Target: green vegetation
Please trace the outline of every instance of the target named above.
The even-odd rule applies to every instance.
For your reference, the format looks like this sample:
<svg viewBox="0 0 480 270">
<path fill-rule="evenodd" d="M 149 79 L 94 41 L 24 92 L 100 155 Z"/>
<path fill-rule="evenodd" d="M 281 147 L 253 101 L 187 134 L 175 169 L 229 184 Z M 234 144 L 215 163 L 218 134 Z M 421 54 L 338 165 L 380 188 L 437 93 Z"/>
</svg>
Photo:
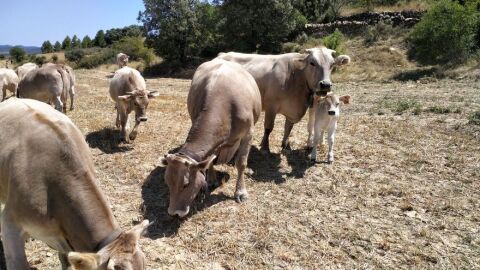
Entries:
<svg viewBox="0 0 480 270">
<path fill-rule="evenodd" d="M 60 42 L 58 41 L 56 41 L 54 47 L 54 51 L 57 52 L 61 51 L 62 50 L 62 46 Z"/>
<path fill-rule="evenodd" d="M 58 56 L 55 54 L 53 54 L 51 58 L 51 59 L 53 63 L 57 63 L 58 61 Z"/>
<path fill-rule="evenodd" d="M 403 114 L 404 112 L 408 110 L 413 109 L 413 114 L 417 115 L 420 114 L 421 110 L 421 104 L 417 101 L 413 99 L 404 99 L 399 101 L 395 104 L 394 111 L 397 114 Z"/>
<path fill-rule="evenodd" d="M 337 29 L 333 33 L 323 38 L 322 41 L 323 45 L 326 47 L 336 51 L 337 54 L 341 54 L 345 53 L 345 49 L 344 45 L 345 37 L 341 31 Z"/>
<path fill-rule="evenodd" d="M 49 53 L 53 52 L 53 48 L 51 43 L 49 42 L 51 41 L 46 41 L 42 43 L 41 49 L 42 53 Z"/>
<path fill-rule="evenodd" d="M 454 108 L 439 106 L 431 106 L 426 109 L 427 112 L 438 114 L 442 114 L 457 113 L 461 113 L 461 109 L 459 108 Z"/>
<path fill-rule="evenodd" d="M 369 26 L 364 36 L 364 40 L 366 45 L 369 46 L 373 45 L 376 42 L 380 40 L 386 39 L 390 36 L 392 35 L 395 30 L 392 26 L 390 21 L 380 21 L 380 22 L 373 26 Z"/>
<path fill-rule="evenodd" d="M 73 49 L 77 49 L 81 48 L 81 42 L 79 38 L 75 35 L 73 35 L 71 42 L 71 48 Z"/>
<path fill-rule="evenodd" d="M 69 36 L 66 36 L 62 43 L 62 49 L 65 50 L 69 50 L 71 47 L 71 40 Z"/>
<path fill-rule="evenodd" d="M 82 60 L 85 55 L 86 54 L 84 50 L 80 49 L 73 49 L 75 50 L 66 51 L 65 53 L 65 57 L 68 61 L 73 62 L 77 62 L 81 60 Z"/>
<path fill-rule="evenodd" d="M 87 34 L 82 40 L 81 45 L 82 48 L 89 48 L 93 46 L 93 43 L 91 39 Z"/>
<path fill-rule="evenodd" d="M 474 111 L 476 112 L 472 112 L 469 116 L 468 119 L 470 124 L 479 125 L 480 125 L 480 111 Z"/>
<path fill-rule="evenodd" d="M 26 57 L 26 53 L 25 50 L 18 46 L 14 46 L 16 47 L 12 47 L 9 52 L 10 56 L 11 59 L 17 63 L 21 63 Z"/>
<path fill-rule="evenodd" d="M 47 62 L 46 57 L 42 55 L 41 56 L 37 56 L 33 57 L 35 58 L 34 62 L 38 65 L 40 66 Z"/>
<path fill-rule="evenodd" d="M 128 55 L 130 60 L 138 60 L 143 59 L 147 65 L 151 65 L 149 64 L 155 59 L 155 55 L 153 49 L 145 47 L 144 42 L 142 37 L 127 37 L 113 44 L 113 49 L 117 52 L 122 52 Z"/>
<path fill-rule="evenodd" d="M 109 62 L 113 63 L 115 60 L 116 54 L 114 50 L 107 48 L 99 50 L 97 53 L 84 57 L 77 63 L 76 67 L 81 68 L 88 68 L 86 69 L 94 68 L 98 66 Z"/>
<path fill-rule="evenodd" d="M 105 40 L 105 34 L 103 30 L 99 30 L 96 35 L 93 41 L 94 46 L 101 47 L 101 48 L 106 47 L 107 44 Z"/>
<path fill-rule="evenodd" d="M 456 64 L 465 62 L 472 53 L 478 48 L 479 44 L 476 43 L 479 37 L 480 17 L 477 6 L 472 3 L 479 1 L 467 1 L 467 4 L 461 5 L 457 1 L 445 0 L 440 0 L 434 5 L 414 28 L 409 37 L 410 48 L 409 52 L 409 56 L 423 64 Z"/>
</svg>

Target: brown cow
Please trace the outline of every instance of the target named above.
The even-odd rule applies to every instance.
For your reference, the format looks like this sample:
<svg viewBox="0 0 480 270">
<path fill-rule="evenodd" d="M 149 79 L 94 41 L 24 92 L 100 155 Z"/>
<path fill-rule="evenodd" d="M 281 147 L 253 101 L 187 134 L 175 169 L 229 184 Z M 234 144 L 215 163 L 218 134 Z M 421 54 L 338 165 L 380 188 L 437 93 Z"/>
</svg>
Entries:
<svg viewBox="0 0 480 270">
<path fill-rule="evenodd" d="M 276 114 L 281 113 L 286 117 L 284 133 L 282 144 L 282 148 L 289 148 L 288 138 L 294 124 L 300 121 L 305 114 L 307 109 L 312 103 L 312 96 L 314 92 L 323 95 L 330 91 L 332 84 L 330 77 L 331 72 L 335 67 L 349 63 L 351 59 L 346 55 L 341 55 L 334 58 L 335 51 L 329 49 L 325 47 L 308 49 L 306 54 L 292 53 L 277 55 L 268 55 L 244 54 L 232 52 L 219 54 L 218 58 L 238 63 L 242 66 L 254 77 L 262 95 L 262 108 L 265 112 L 264 135 L 261 145 L 262 149 L 269 152 L 269 136 L 274 126 Z"/>
<path fill-rule="evenodd" d="M 0 104 L 0 201 L 4 206 L 1 216 L 1 231 L 7 270 L 30 270 L 24 248 L 24 236 L 29 235 L 44 242 L 58 251 L 63 270 L 68 267 L 67 254 L 72 251 L 96 253 L 99 259 L 98 269 L 127 269 L 144 269 L 144 255 L 138 245 L 138 240 L 149 224 L 146 220 L 128 231 L 124 231 L 120 228 L 96 179 L 92 158 L 88 147 L 80 130 L 73 124 L 69 118 L 46 104 L 35 100 L 12 98 Z M 80 261 L 86 257 L 72 256 L 70 261 L 75 257 L 77 263 L 86 264 Z"/>
<path fill-rule="evenodd" d="M 191 203 L 201 189 L 207 186 L 204 173 L 208 167 L 208 182 L 215 181 L 215 173 L 213 167 L 213 160 L 218 156 L 216 163 L 220 164 L 229 162 L 237 152 L 235 161 L 238 174 L 235 197 L 239 202 L 247 199 L 248 194 L 244 182 L 244 171 L 246 167 L 254 126 L 258 119 L 261 112 L 261 97 L 257 86 L 252 76 L 238 64 L 218 59 L 200 65 L 194 75 L 188 97 L 187 103 L 192 125 L 185 143 L 177 153 L 167 155 L 161 159 L 162 165 L 166 166 L 165 179 L 170 191 L 169 214 L 183 217 L 188 214 Z"/>
<path fill-rule="evenodd" d="M 154 98 L 160 94 L 156 91 L 146 91 L 146 83 L 144 79 L 138 71 L 132 68 L 126 66 L 114 72 L 115 74 L 111 81 L 109 90 L 112 100 L 116 102 L 117 115 L 116 118 L 116 124 L 117 128 L 121 127 L 121 136 L 123 141 L 130 142 L 127 138 L 128 120 L 128 116 L 134 109 L 135 113 L 135 125 L 128 138 L 131 140 L 135 140 L 137 133 L 137 129 L 140 123 L 147 121 L 146 111 L 149 103 L 149 99 Z"/>
<path fill-rule="evenodd" d="M 51 66 L 63 69 L 67 74 L 68 76 L 68 83 L 67 87 L 68 91 L 68 94 L 70 98 L 70 110 L 74 109 L 75 89 L 76 79 L 74 71 L 70 66 L 63 64 L 47 63 L 42 66 L 42 67 L 46 67 Z M 66 104 L 63 105 L 66 106 Z"/>
</svg>

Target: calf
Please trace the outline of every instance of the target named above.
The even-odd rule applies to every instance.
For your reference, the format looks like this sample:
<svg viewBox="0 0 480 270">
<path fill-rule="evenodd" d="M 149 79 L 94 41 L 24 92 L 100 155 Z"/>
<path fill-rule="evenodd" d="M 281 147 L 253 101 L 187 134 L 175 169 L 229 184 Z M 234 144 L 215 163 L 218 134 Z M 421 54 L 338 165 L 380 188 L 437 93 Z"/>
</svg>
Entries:
<svg viewBox="0 0 480 270">
<path fill-rule="evenodd" d="M 240 202 L 247 199 L 247 192 L 244 181 L 244 171 L 246 166 L 255 124 L 261 114 L 261 98 L 259 90 L 252 76 L 238 64 L 218 59 L 214 59 L 199 66 L 194 75 L 188 97 L 187 104 L 192 125 L 185 143 L 177 153 L 167 155 L 161 159 L 161 164 L 166 166 L 165 179 L 170 192 L 170 200 L 168 210 L 168 214 L 183 217 L 187 215 L 193 200 L 201 189 L 207 186 L 204 173 L 208 168 L 207 180 L 210 182 L 215 181 L 213 162 L 218 155 L 217 164 L 228 163 L 236 155 L 235 163 L 238 174 L 235 195 L 236 200 Z"/>
<path fill-rule="evenodd" d="M 129 58 L 129 56 L 123 53 L 119 53 L 118 55 L 117 53 L 117 66 L 118 64 L 119 68 L 121 68 L 127 65 Z"/>
<path fill-rule="evenodd" d="M 328 93 L 325 97 L 321 97 L 315 96 L 314 105 L 309 111 L 308 133 L 307 149 L 312 148 L 311 155 L 311 160 L 316 162 L 317 152 L 316 146 L 320 143 L 323 143 L 323 137 L 325 130 L 328 134 L 328 149 L 327 162 L 330 163 L 334 161 L 333 147 L 337 123 L 340 113 L 340 102 L 346 104 L 350 104 L 350 96 L 347 95 L 339 97 L 332 93 Z M 312 132 L 314 138 L 312 139 Z"/>
<path fill-rule="evenodd" d="M 30 269 L 25 252 L 24 236 L 29 235 L 44 242 L 52 248 L 58 251 L 63 270 L 69 266 L 68 261 L 73 262 L 72 268 L 77 270 L 79 265 L 90 264 L 91 258 L 78 253 L 70 254 L 72 251 L 94 253 L 98 269 L 128 269 L 137 270 L 144 269 L 144 255 L 138 245 L 138 240 L 149 224 L 147 220 L 128 231 L 123 231 L 119 226 L 103 193 L 95 176 L 95 171 L 90 151 L 82 133 L 71 121 L 68 117 L 44 103 L 29 99 L 12 98 L 0 104 L 0 201 L 4 206 L 0 217 L 2 241 L 8 270 L 23 270 Z"/>
<path fill-rule="evenodd" d="M 146 111 L 149 103 L 149 99 L 153 98 L 159 95 L 157 91 L 146 91 L 146 83 L 144 79 L 138 71 L 126 66 L 114 72 L 115 74 L 110 83 L 110 88 L 109 90 L 112 100 L 116 102 L 116 111 L 117 109 L 116 124 L 117 128 L 121 127 L 121 136 L 123 141 L 130 142 L 127 138 L 128 120 L 128 115 L 133 111 L 135 111 L 135 125 L 128 137 L 131 140 L 135 140 L 137 133 L 137 129 L 140 123 L 147 121 Z"/>
</svg>

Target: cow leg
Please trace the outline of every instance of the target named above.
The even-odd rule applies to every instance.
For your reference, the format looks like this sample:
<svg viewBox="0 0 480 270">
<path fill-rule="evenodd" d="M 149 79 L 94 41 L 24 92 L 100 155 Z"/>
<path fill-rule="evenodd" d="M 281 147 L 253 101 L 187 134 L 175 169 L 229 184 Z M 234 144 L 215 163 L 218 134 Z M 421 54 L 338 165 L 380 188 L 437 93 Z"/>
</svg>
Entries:
<svg viewBox="0 0 480 270">
<path fill-rule="evenodd" d="M 4 86 L 0 84 L 0 86 L 2 89 L 2 100 L 0 101 L 4 101 L 6 97 L 6 87 L 4 87 Z"/>
<path fill-rule="evenodd" d="M 55 109 L 61 112 L 62 112 L 64 106 L 61 100 L 61 97 L 60 96 L 56 96 L 54 103 L 55 105 Z"/>
<path fill-rule="evenodd" d="M 313 146 L 314 125 L 315 121 L 315 111 L 316 111 L 314 107 L 310 107 L 308 112 L 309 114 L 308 123 L 307 127 L 308 131 L 307 146 L 306 151 L 309 152 L 312 150 Z"/>
<path fill-rule="evenodd" d="M 74 87 L 73 85 L 70 89 L 69 96 L 70 94 L 70 110 L 73 110 L 74 109 L 74 105 L 75 91 Z"/>
<path fill-rule="evenodd" d="M 293 123 L 287 119 L 285 121 L 284 133 L 282 141 L 282 149 L 290 149 L 289 138 L 289 136 L 293 127 L 294 123 Z"/>
<path fill-rule="evenodd" d="M 122 141 L 127 142 L 128 144 L 129 140 L 127 139 L 128 121 L 128 116 L 125 112 L 121 111 L 123 112 L 119 112 L 120 116 L 121 132 L 121 137 Z"/>
<path fill-rule="evenodd" d="M 121 124 L 120 118 L 120 114 L 117 108 L 116 121 L 116 128 L 120 128 Z"/>
<path fill-rule="evenodd" d="M 334 157 L 333 148 L 335 137 L 335 130 L 333 127 L 328 133 L 328 148 L 327 161 L 328 163 L 332 163 L 334 161 Z"/>
<path fill-rule="evenodd" d="M 0 222 L 1 222 L 2 232 L 2 240 L 5 258 L 7 269 L 24 270 L 30 269 L 26 256 L 25 251 L 25 247 L 24 240 L 22 236 L 22 231 L 9 215 L 7 211 L 3 211 Z"/>
<path fill-rule="evenodd" d="M 208 191 L 210 192 L 219 187 L 220 185 L 221 187 L 221 182 L 217 180 L 217 174 L 214 168 L 214 162 L 212 162 L 209 167 L 207 171 L 207 177 Z"/>
<path fill-rule="evenodd" d="M 238 177 L 236 185 L 235 198 L 237 202 L 242 202 L 247 200 L 248 194 L 247 190 L 245 186 L 244 177 L 244 172 L 247 166 L 248 156 L 250 148 L 250 145 L 252 137 L 252 132 L 249 132 L 242 140 L 240 143 L 236 159 L 236 165 Z"/>
<path fill-rule="evenodd" d="M 140 123 L 141 122 L 136 120 L 135 123 L 135 124 L 132 130 L 129 135 L 130 140 L 135 140 L 137 135 L 137 129 Z"/>
<path fill-rule="evenodd" d="M 319 128 L 320 127 L 315 126 L 314 132 L 314 136 L 312 148 L 311 153 L 311 158 L 310 156 L 311 161 L 315 162 L 317 157 L 317 146 L 318 144 L 323 142 L 323 137 L 324 131 Z"/>
<path fill-rule="evenodd" d="M 266 110 L 265 113 L 265 118 L 264 127 L 265 129 L 263 138 L 261 144 L 261 150 L 266 152 L 268 153 L 270 152 L 269 145 L 269 137 L 274 127 L 275 117 L 276 119 L 276 114 L 274 111 L 270 110 Z"/>
<path fill-rule="evenodd" d="M 69 266 L 68 259 L 67 255 L 64 253 L 59 252 L 58 254 L 59 260 L 61 264 L 61 269 L 63 270 L 67 270 Z"/>
</svg>

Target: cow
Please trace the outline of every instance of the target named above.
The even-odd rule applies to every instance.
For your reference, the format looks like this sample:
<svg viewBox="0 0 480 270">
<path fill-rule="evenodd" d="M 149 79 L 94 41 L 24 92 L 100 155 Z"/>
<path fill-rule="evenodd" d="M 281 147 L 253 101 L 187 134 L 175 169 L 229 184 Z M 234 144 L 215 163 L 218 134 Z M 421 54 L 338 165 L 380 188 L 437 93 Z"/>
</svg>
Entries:
<svg viewBox="0 0 480 270">
<path fill-rule="evenodd" d="M 118 55 L 117 53 L 117 66 L 118 64 L 119 68 L 121 68 L 127 65 L 128 64 L 129 56 L 123 53 L 119 53 Z"/>
<path fill-rule="evenodd" d="M 346 55 L 341 55 L 334 57 L 335 51 L 324 47 L 307 49 L 305 54 L 292 53 L 277 55 L 268 55 L 244 54 L 232 52 L 219 54 L 218 58 L 238 63 L 244 67 L 254 78 L 260 90 L 262 97 L 262 108 L 265 112 L 264 135 L 261 144 L 262 151 L 270 152 L 269 143 L 269 136 L 273 129 L 276 115 L 277 113 L 283 114 L 286 118 L 283 138 L 282 141 L 282 148 L 286 149 L 290 148 L 288 138 L 294 124 L 300 121 L 305 114 L 307 109 L 312 104 L 312 97 L 315 92 L 324 96 L 332 87 L 332 83 L 330 77 L 332 70 L 336 67 L 350 63 L 350 57 Z"/>
<path fill-rule="evenodd" d="M 236 153 L 235 164 L 238 174 L 234 198 L 239 202 L 246 200 L 248 196 L 244 181 L 244 171 L 246 166 L 255 124 L 261 113 L 261 98 L 259 90 L 252 76 L 238 64 L 219 59 L 215 59 L 199 66 L 193 77 L 187 100 L 187 105 L 192 124 L 185 143 L 177 153 L 164 155 L 160 160 L 160 165 L 166 166 L 165 180 L 170 191 L 168 213 L 173 216 L 185 217 L 189 213 L 190 205 L 201 189 L 206 189 L 207 181 L 215 183 L 214 159 L 217 165 L 229 162 Z M 204 174 L 208 168 L 206 181 Z"/>
<path fill-rule="evenodd" d="M 75 89 L 76 79 L 74 71 L 70 66 L 63 64 L 47 63 L 42 66 L 43 67 L 53 66 L 62 69 L 67 73 L 69 81 L 69 85 L 67 86 L 68 90 L 68 94 L 70 98 L 70 110 L 74 109 Z"/>
<path fill-rule="evenodd" d="M 146 83 L 140 72 L 132 68 L 126 66 L 116 71 L 110 83 L 109 92 L 112 99 L 116 104 L 117 115 L 116 118 L 116 124 L 117 128 L 121 128 L 121 137 L 123 141 L 128 142 L 135 140 L 137 133 L 137 129 L 140 123 L 147 121 L 146 111 L 149 103 L 149 100 L 159 95 L 158 91 L 146 91 Z M 128 119 L 128 115 L 133 111 L 135 111 L 135 125 L 127 139 Z"/>
<path fill-rule="evenodd" d="M 34 63 L 26 63 L 16 68 L 16 70 L 15 70 L 20 80 L 22 80 L 29 71 L 39 68 L 37 67 L 39 66 Z"/>
<path fill-rule="evenodd" d="M 70 78 L 65 68 L 55 65 L 47 65 L 47 66 L 32 70 L 26 74 L 24 78 L 20 81 L 17 92 L 17 97 L 35 99 L 49 104 L 53 104 L 57 110 L 66 113 L 68 90 L 70 86 Z"/>
<path fill-rule="evenodd" d="M 24 248 L 24 237 L 29 236 L 44 242 L 59 252 L 62 269 L 66 269 L 69 265 L 68 261 L 73 262 L 73 267 L 87 264 L 89 254 L 94 254 L 98 261 L 99 269 L 144 269 L 144 255 L 138 245 L 138 241 L 149 225 L 148 219 L 126 231 L 121 229 L 112 212 L 106 197 L 102 191 L 96 178 L 92 156 L 82 133 L 67 116 L 55 110 L 51 106 L 35 100 L 11 98 L 0 104 L 0 202 L 4 206 L 0 217 L 3 248 L 8 270 L 24 270 L 29 268 Z"/>
<path fill-rule="evenodd" d="M 308 134 L 307 147 L 312 149 L 311 154 L 311 161 L 316 162 L 317 156 L 317 147 L 318 143 L 323 143 L 323 138 L 324 132 L 327 132 L 328 147 L 327 162 L 330 163 L 334 162 L 333 146 L 335 138 L 335 134 L 337 126 L 337 122 L 340 115 L 340 103 L 346 104 L 350 104 L 351 97 L 348 94 L 340 97 L 330 92 L 324 97 L 315 97 L 314 103 L 313 107 L 309 109 Z M 313 133 L 313 139 L 311 138 Z"/>
<path fill-rule="evenodd" d="M 7 90 L 8 90 L 13 93 L 14 97 L 16 94 L 19 82 L 19 79 L 17 75 L 13 70 L 6 68 L 0 68 L 0 88 L 2 91 L 2 101 L 6 100 Z"/>
</svg>

